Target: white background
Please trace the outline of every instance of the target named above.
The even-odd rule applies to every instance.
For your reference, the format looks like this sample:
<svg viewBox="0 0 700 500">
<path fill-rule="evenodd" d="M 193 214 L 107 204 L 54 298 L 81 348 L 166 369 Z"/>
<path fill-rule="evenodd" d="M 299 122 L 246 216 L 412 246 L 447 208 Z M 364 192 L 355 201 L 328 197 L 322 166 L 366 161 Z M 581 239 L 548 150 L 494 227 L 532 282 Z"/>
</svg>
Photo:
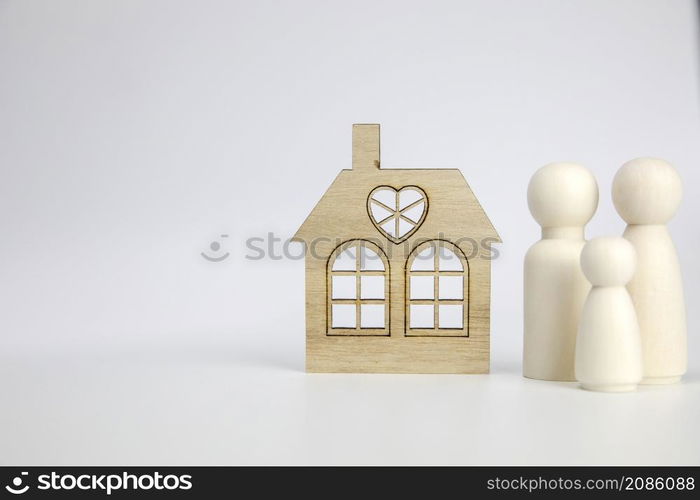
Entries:
<svg viewBox="0 0 700 500">
<path fill-rule="evenodd" d="M 698 331 L 700 118 L 697 9 L 691 1 L 274 1 L 0 1 L 0 464 L 700 464 L 700 345 Z M 483 376 L 305 375 L 303 261 L 290 259 L 247 261 L 245 239 L 273 232 L 283 240 L 291 236 L 340 170 L 350 166 L 350 135 L 352 122 L 381 122 L 383 167 L 460 167 L 504 241 L 493 267 L 492 374 Z M 691 367 L 682 384 L 617 395 L 584 392 L 575 386 L 522 379 L 522 256 L 540 234 L 525 205 L 527 180 L 538 167 L 553 161 L 576 161 L 591 168 L 600 183 L 601 203 L 586 235 L 620 234 L 624 226 L 610 203 L 610 181 L 620 164 L 639 155 L 671 160 L 685 180 L 685 200 L 671 225 L 685 277 Z M 199 256 L 216 239 L 231 256 L 213 264 Z"/>
</svg>

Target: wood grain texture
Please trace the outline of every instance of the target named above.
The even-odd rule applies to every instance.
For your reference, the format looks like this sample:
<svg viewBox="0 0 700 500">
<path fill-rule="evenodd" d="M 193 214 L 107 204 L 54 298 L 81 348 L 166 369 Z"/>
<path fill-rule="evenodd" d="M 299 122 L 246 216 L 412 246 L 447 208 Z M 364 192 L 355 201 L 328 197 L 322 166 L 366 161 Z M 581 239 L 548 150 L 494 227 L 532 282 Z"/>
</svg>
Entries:
<svg viewBox="0 0 700 500">
<path fill-rule="evenodd" d="M 490 251 L 484 247 L 501 240 L 458 169 L 379 169 L 379 125 L 354 125 L 353 130 L 353 171 L 343 169 L 293 238 L 306 243 L 306 369 L 310 372 L 458 373 L 488 373 L 490 344 Z M 457 246 L 468 260 L 469 278 L 466 282 L 469 316 L 458 336 L 407 336 L 406 313 L 407 299 L 406 272 L 409 255 L 420 244 L 434 239 L 446 240 Z M 389 278 L 387 286 L 389 304 L 388 335 L 329 335 L 329 281 L 328 272 L 330 255 L 343 243 L 359 239 L 367 240 L 378 246 L 387 257 Z M 418 186 L 428 197 L 427 213 L 418 228 L 405 240 L 398 244 L 391 241 L 375 227 L 367 211 L 369 193 L 382 184 L 398 190 L 409 185 Z"/>
</svg>

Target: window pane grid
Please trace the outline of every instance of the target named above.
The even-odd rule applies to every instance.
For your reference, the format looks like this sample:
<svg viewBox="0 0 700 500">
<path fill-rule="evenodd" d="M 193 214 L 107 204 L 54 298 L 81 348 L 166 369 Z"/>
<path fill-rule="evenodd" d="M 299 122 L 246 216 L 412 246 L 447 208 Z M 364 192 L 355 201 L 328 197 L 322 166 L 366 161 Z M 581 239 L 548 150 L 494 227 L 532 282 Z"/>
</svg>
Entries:
<svg viewBox="0 0 700 500">
<path fill-rule="evenodd" d="M 407 282 L 408 305 L 406 313 L 406 331 L 408 335 L 411 331 L 421 335 L 465 335 L 461 332 L 467 329 L 468 317 L 466 309 L 467 301 L 466 287 L 468 282 L 468 268 L 462 263 L 460 257 L 442 242 L 432 241 L 417 249 L 413 252 L 408 270 Z M 432 298 L 425 298 L 425 289 L 419 292 L 412 289 L 412 285 L 417 284 L 411 280 L 411 276 L 417 276 L 432 277 Z M 430 259 L 433 270 L 428 270 L 425 260 L 417 266 L 415 261 L 420 254 L 424 254 L 431 251 Z M 451 259 L 460 259 L 457 263 L 447 261 L 446 270 L 441 270 L 440 256 L 446 251 Z M 444 280 L 442 293 L 440 281 L 442 276 L 461 277 L 461 290 L 457 289 L 455 281 Z M 432 326 L 426 315 L 428 306 L 432 306 Z M 412 298 L 420 295 L 422 298 Z"/>
<path fill-rule="evenodd" d="M 439 276 L 463 276 L 465 272 L 461 271 L 439 271 Z M 413 275 L 423 275 L 428 276 L 435 275 L 436 271 L 417 270 L 413 270 L 409 272 Z M 338 273 L 336 270 L 334 273 Z"/>
<path fill-rule="evenodd" d="M 386 273 L 383 271 L 377 271 L 361 270 L 359 272 L 363 276 L 384 276 Z M 333 276 L 354 276 L 359 273 L 357 271 L 331 271 Z M 460 274 L 462 273 L 457 273 Z"/>
<path fill-rule="evenodd" d="M 389 316 L 388 303 L 389 291 L 388 264 L 379 253 L 380 249 L 368 248 L 365 242 L 357 240 L 343 246 L 332 257 L 333 261 L 346 252 L 354 252 L 354 271 L 347 268 L 340 270 L 334 270 L 335 262 L 329 263 L 328 295 L 327 293 L 329 321 L 328 335 L 388 335 L 388 320 Z M 334 278 L 339 276 L 348 277 L 354 277 L 354 298 L 334 298 L 335 291 L 333 287 Z M 381 291 L 382 298 L 376 281 L 365 281 L 366 293 L 377 295 L 377 297 L 363 297 L 362 277 L 383 277 Z M 354 315 L 352 319 L 345 314 L 341 317 L 337 315 L 340 310 L 336 306 L 353 307 Z M 368 255 L 380 260 L 377 262 L 367 261 Z M 343 321 L 342 325 L 337 321 Z M 381 309 L 376 308 L 383 305 Z"/>
</svg>

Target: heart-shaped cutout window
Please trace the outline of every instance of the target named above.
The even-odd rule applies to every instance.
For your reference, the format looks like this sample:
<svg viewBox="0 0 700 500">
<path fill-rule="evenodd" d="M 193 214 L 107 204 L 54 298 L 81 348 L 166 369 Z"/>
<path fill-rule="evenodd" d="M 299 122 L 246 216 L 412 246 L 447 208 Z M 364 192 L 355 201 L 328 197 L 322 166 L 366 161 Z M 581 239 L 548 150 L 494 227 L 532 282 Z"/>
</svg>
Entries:
<svg viewBox="0 0 700 500">
<path fill-rule="evenodd" d="M 374 189 L 368 197 L 368 212 L 372 222 L 387 238 L 396 243 L 403 241 L 416 231 L 422 223 L 427 212 L 428 201 L 425 192 L 417 186 L 405 186 L 399 189 L 388 186 L 381 186 Z"/>
</svg>

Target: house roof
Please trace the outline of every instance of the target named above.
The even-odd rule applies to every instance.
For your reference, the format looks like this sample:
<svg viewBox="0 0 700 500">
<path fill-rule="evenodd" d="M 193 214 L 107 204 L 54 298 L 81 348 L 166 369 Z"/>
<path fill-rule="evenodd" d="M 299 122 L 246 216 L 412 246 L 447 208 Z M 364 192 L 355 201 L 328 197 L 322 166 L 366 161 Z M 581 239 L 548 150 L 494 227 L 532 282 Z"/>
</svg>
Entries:
<svg viewBox="0 0 700 500">
<path fill-rule="evenodd" d="M 342 213 L 344 217 L 359 217 L 362 213 L 356 210 L 359 203 L 362 207 L 363 217 L 367 218 L 365 205 L 367 197 L 374 187 L 384 185 L 399 189 L 404 186 L 418 186 L 427 193 L 429 204 L 427 219 L 436 212 L 442 214 L 440 223 L 447 226 L 466 228 L 469 234 L 459 235 L 477 238 L 492 238 L 500 242 L 500 237 L 459 169 L 384 169 L 374 168 L 342 170 L 294 235 L 293 240 L 305 242 L 323 236 L 332 236 L 335 224 L 332 214 Z M 338 208 L 338 204 L 348 203 L 347 209 Z M 451 227 L 444 227 L 448 233 Z"/>
</svg>

